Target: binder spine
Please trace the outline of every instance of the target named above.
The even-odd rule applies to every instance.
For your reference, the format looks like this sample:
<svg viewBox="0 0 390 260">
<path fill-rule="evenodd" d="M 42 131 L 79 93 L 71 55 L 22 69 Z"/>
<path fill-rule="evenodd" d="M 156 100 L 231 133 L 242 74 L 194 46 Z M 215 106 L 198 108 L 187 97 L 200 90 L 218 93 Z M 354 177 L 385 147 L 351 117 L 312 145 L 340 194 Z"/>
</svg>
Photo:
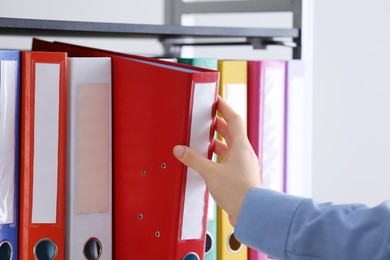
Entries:
<svg viewBox="0 0 390 260">
<path fill-rule="evenodd" d="M 20 86 L 19 78 L 20 72 L 20 55 L 19 51 L 0 51 L 0 148 L 0 245 L 0 255 L 13 259 L 18 259 L 18 221 L 19 193 L 19 120 Z"/>
<path fill-rule="evenodd" d="M 59 260 L 64 259 L 65 231 L 65 187 L 66 124 L 66 53 L 32 52 L 22 52 L 22 62 L 21 131 L 20 208 L 19 256 L 21 260 L 39 258 L 43 255 L 53 257 Z"/>
</svg>

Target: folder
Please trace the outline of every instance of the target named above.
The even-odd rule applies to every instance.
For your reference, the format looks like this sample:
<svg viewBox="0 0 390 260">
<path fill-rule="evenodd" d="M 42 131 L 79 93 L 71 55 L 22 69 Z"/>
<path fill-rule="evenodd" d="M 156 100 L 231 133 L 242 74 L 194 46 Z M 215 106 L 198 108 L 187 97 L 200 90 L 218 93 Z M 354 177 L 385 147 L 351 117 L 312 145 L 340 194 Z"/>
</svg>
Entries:
<svg viewBox="0 0 390 260">
<path fill-rule="evenodd" d="M 209 195 L 208 208 L 208 218 L 206 238 L 205 253 L 205 260 L 217 260 L 217 215 L 216 213 L 217 209 L 217 205 L 211 195 Z M 218 60 L 215 58 L 201 58 L 177 58 L 178 62 L 181 63 L 199 67 L 206 68 L 214 70 L 218 70 Z M 213 155 L 212 160 L 216 162 L 218 161 L 214 153 Z"/>
<path fill-rule="evenodd" d="M 112 259 L 112 153 L 111 78 L 111 58 L 93 58 L 68 58 L 68 90 L 67 161 L 67 195 L 66 258 L 70 260 L 85 259 Z"/>
<path fill-rule="evenodd" d="M 119 53 L 60 43 L 49 43 L 34 39 L 33 48 L 63 51 L 67 51 L 70 56 L 108 56 L 112 58 L 113 96 L 113 143 L 114 191 L 114 259 L 203 259 L 205 245 L 208 193 L 202 177 L 179 162 L 172 154 L 173 147 L 177 144 L 189 145 L 211 159 L 211 149 L 214 131 L 219 73 L 215 71 L 141 56 Z"/>
<path fill-rule="evenodd" d="M 284 191 L 285 179 L 285 155 L 285 115 L 286 111 L 285 100 L 285 62 L 281 61 L 248 61 L 248 138 L 258 158 L 261 171 L 260 177 L 264 188 L 280 191 Z M 265 254 L 252 248 L 248 248 L 248 258 L 251 260 L 264 260 L 269 258 Z"/>
<path fill-rule="evenodd" d="M 247 61 L 241 60 L 218 60 L 218 68 L 221 74 L 219 93 L 227 102 L 241 117 L 245 126 L 246 126 L 247 116 Z M 234 229 L 231 225 L 227 213 L 218 207 L 217 214 L 217 230 L 218 236 L 217 240 L 218 246 L 217 254 L 219 259 L 223 260 L 228 259 L 247 259 L 247 247 L 239 242 L 234 235 Z M 220 136 L 219 139 L 223 140 Z"/>
<path fill-rule="evenodd" d="M 0 254 L 2 259 L 18 259 L 18 224 L 19 190 L 19 139 L 20 127 L 19 123 L 20 115 L 20 56 L 20 52 L 16 50 L 0 50 Z"/>
<path fill-rule="evenodd" d="M 67 57 L 66 53 L 34 52 L 22 51 L 22 57 L 21 128 L 20 206 L 19 259 L 25 260 L 36 259 L 64 259 L 65 232 L 66 147 L 66 81 Z"/>
<path fill-rule="evenodd" d="M 305 96 L 307 92 L 305 78 L 305 64 L 303 60 L 290 60 L 286 62 L 286 85 L 287 119 L 286 148 L 286 192 L 298 196 L 306 196 L 308 193 L 306 188 L 310 186 L 306 177 L 308 170 L 306 166 L 309 150 L 305 139 L 311 136 L 307 132 L 306 121 L 308 117 L 306 108 L 308 99 Z"/>
</svg>

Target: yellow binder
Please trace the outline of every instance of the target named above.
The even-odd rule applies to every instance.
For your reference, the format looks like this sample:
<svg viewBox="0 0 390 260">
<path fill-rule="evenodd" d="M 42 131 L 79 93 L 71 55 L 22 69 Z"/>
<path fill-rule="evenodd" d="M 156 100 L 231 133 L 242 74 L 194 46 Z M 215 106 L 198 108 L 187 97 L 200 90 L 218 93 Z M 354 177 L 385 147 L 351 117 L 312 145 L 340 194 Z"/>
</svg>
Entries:
<svg viewBox="0 0 390 260">
<path fill-rule="evenodd" d="M 218 69 L 220 72 L 220 82 L 219 93 L 236 112 L 241 116 L 245 126 L 247 125 L 247 61 L 239 60 L 218 60 Z M 234 230 L 229 221 L 227 213 L 218 207 L 217 212 L 217 249 L 218 259 L 221 260 L 248 259 L 247 254 L 248 250 L 246 246 L 237 241 L 234 235 Z M 217 138 L 222 139 L 222 136 Z"/>
</svg>

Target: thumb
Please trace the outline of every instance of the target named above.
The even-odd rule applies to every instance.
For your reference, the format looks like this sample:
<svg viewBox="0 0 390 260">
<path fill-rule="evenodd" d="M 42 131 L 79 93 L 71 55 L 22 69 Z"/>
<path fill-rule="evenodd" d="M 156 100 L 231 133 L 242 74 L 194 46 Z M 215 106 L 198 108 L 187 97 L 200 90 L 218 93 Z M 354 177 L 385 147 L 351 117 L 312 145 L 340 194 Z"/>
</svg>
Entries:
<svg viewBox="0 0 390 260">
<path fill-rule="evenodd" d="M 214 163 L 200 154 L 196 151 L 186 146 L 180 145 L 176 145 L 173 149 L 173 153 L 176 158 L 181 162 L 187 166 L 195 170 L 196 171 L 207 181 L 208 177 L 209 177 L 213 167 L 214 167 Z"/>
</svg>

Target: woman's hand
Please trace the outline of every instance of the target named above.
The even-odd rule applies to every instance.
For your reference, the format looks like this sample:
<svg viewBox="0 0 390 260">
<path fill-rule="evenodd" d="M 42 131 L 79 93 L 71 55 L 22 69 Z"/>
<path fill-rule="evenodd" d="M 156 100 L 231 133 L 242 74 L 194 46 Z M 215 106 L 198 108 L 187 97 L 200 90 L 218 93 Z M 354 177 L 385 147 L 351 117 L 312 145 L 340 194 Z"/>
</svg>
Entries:
<svg viewBox="0 0 390 260">
<path fill-rule="evenodd" d="M 181 145 L 174 146 L 173 152 L 176 158 L 187 166 L 192 168 L 200 174 L 204 178 L 209 191 L 218 205 L 228 213 L 230 222 L 234 226 L 237 220 L 240 209 L 247 192 L 252 188 L 261 186 L 259 163 L 257 158 L 249 142 L 242 119 L 222 98 L 218 98 L 218 110 L 223 118 L 217 117 L 216 130 L 224 139 L 225 143 L 215 139 L 214 153 L 218 155 L 222 163 L 216 163 L 204 157 L 191 148 Z"/>
</svg>

